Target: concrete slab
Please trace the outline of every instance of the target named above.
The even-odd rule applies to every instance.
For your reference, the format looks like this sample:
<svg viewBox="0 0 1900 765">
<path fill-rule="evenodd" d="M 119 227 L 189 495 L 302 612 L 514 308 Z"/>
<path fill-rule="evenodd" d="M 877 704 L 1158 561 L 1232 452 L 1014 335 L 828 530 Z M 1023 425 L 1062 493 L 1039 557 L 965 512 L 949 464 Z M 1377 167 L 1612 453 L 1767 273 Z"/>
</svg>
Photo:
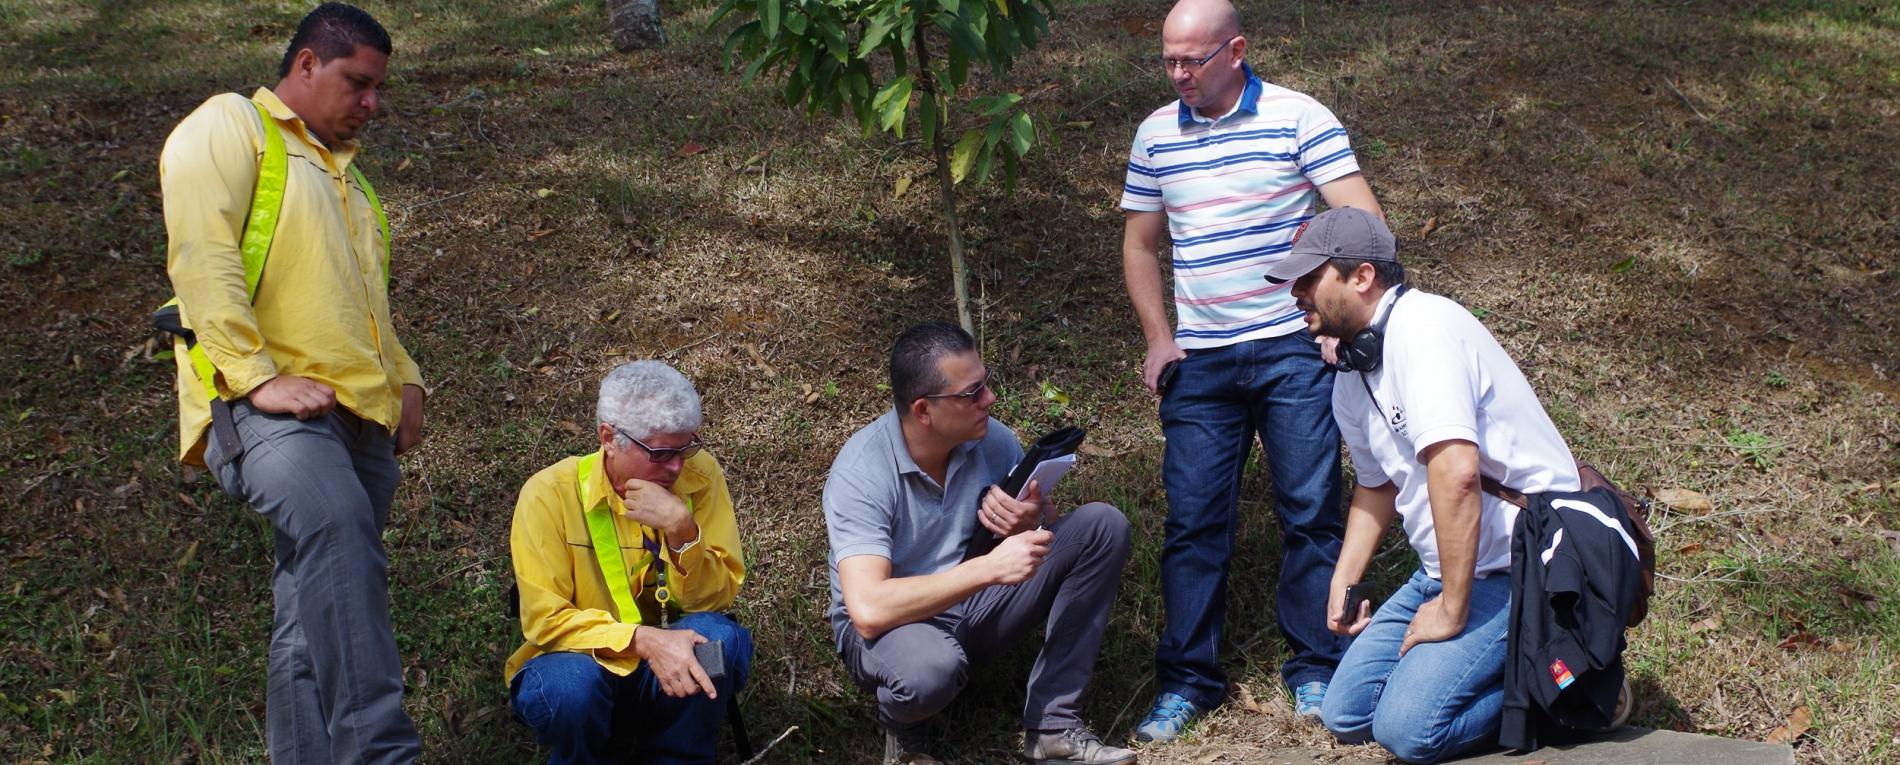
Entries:
<svg viewBox="0 0 1900 765">
<path fill-rule="evenodd" d="M 1545 748 L 1523 755 L 1493 754 L 1455 760 L 1460 765 L 1700 765 L 1704 763 L 1719 763 L 1723 765 L 1793 765 L 1795 758 L 1791 746 L 1770 744 L 1671 731 L 1627 727 L 1600 740 L 1581 744 Z"/>
</svg>

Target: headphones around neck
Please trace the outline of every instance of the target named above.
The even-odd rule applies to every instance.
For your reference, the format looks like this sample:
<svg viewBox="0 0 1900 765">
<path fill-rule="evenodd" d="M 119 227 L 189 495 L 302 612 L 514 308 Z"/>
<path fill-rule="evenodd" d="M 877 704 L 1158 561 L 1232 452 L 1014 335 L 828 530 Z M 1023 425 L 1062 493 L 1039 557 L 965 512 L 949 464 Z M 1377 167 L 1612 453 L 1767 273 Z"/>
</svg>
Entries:
<svg viewBox="0 0 1900 765">
<path fill-rule="evenodd" d="M 1370 326 L 1361 330 L 1348 340 L 1340 345 L 1338 351 L 1338 367 L 1345 371 L 1355 371 L 1364 374 L 1375 371 L 1382 363 L 1384 331 L 1398 300 L 1408 289 L 1408 285 L 1400 284 L 1393 299 L 1380 318 Z"/>
</svg>

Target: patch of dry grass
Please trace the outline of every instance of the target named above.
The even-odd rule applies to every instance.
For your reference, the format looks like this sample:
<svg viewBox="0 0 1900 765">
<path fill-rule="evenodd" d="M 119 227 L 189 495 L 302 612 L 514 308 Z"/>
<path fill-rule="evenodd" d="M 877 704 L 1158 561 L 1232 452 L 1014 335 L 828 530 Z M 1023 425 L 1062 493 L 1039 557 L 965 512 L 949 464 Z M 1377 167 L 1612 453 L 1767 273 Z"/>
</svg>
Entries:
<svg viewBox="0 0 1900 765">
<path fill-rule="evenodd" d="M 1630 637 L 1640 724 L 1761 739 L 1805 705 L 1815 722 L 1795 743 L 1809 763 L 1895 760 L 1894 645 L 1900 645 L 1900 556 L 1882 531 L 1900 529 L 1896 325 L 1893 120 L 1900 93 L 1900 19 L 1884 7 L 1816 2 L 1750 6 L 1307 4 L 1248 12 L 1256 70 L 1327 102 L 1346 123 L 1420 283 L 1475 308 L 1523 366 L 1576 449 L 1629 486 L 1698 491 L 1712 506 L 1657 517 L 1664 578 L 1650 620 Z M 427 444 L 410 459 L 389 532 L 398 623 L 415 713 L 437 762 L 525 762 L 534 749 L 508 715 L 498 668 L 517 638 L 499 610 L 508 577 L 505 535 L 515 487 L 538 467 L 583 448 L 594 383 L 617 360 L 659 356 L 679 364 L 705 393 L 709 437 L 731 474 L 752 569 L 740 611 L 762 646 L 746 706 L 756 738 L 801 726 L 775 753 L 786 762 L 865 761 L 877 745 L 865 698 L 845 680 L 827 646 L 824 532 L 816 497 L 836 446 L 889 404 L 878 388 L 887 342 L 906 323 L 952 315 L 942 240 L 920 153 L 785 110 L 722 67 L 703 7 L 671 7 L 675 45 L 659 53 L 612 54 L 597 2 L 437 0 L 379 11 L 398 39 L 390 112 L 370 130 L 366 160 L 397 226 L 397 322 L 433 386 Z M 172 465 L 171 364 L 150 358 L 144 312 L 167 292 L 154 158 L 169 127 L 207 95 L 265 80 L 299 6 L 0 0 L 0 303 L 21 320 L 1 346 L 0 488 L 14 501 L 0 525 L 0 761 L 258 761 L 260 757 L 269 557 L 266 530 L 208 484 Z M 1009 84 L 1034 96 L 1042 140 L 1020 189 L 974 188 L 965 197 L 988 354 L 1007 390 L 997 413 L 1023 434 L 1076 419 L 1099 447 L 1068 498 L 1113 500 L 1135 520 L 1138 539 L 1088 712 L 1095 725 L 1126 735 L 1151 697 L 1161 496 L 1153 403 L 1134 379 L 1140 341 L 1119 282 L 1117 187 L 1132 125 L 1171 95 L 1146 62 L 1162 7 L 1111 2 L 1066 5 L 1045 48 L 1024 60 Z M 1344 761 L 1379 757 L 1292 722 L 1275 675 L 1282 650 L 1264 591 L 1278 563 L 1263 470 L 1246 479 L 1228 664 L 1259 712 L 1236 700 L 1188 742 L 1144 753 L 1148 762 L 1241 761 L 1289 747 Z M 982 676 L 945 717 L 965 762 L 1009 757 L 1027 651 Z M 1412 565 L 1398 553 L 1380 560 L 1388 590 Z M 1035 395 L 1045 381 L 1073 396 L 1060 412 Z"/>
</svg>

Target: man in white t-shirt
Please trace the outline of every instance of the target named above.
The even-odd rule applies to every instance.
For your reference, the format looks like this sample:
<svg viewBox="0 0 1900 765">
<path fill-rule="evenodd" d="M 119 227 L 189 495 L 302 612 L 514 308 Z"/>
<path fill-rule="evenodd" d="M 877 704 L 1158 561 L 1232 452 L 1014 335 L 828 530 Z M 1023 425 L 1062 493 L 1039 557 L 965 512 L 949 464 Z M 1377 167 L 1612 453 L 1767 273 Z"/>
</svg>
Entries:
<svg viewBox="0 0 1900 765">
<path fill-rule="evenodd" d="M 1573 457 L 1519 369 L 1482 324 L 1455 301 L 1408 288 L 1392 235 L 1380 217 L 1363 210 L 1341 207 L 1318 215 L 1297 237 L 1288 258 L 1266 269 L 1269 282 L 1294 281 L 1292 292 L 1312 334 L 1341 337 L 1340 362 L 1351 367 L 1333 385 L 1332 411 L 1351 455 L 1357 478 L 1339 562 L 1332 575 L 1326 620 L 1334 633 L 1357 636 L 1342 659 L 1322 707 L 1321 720 L 1342 742 L 1376 741 L 1407 762 L 1436 762 L 1495 742 L 1500 723 L 1510 604 L 1511 535 L 1517 508 L 1481 491 L 1481 475 L 1528 493 L 1580 489 Z M 1360 582 L 1389 524 L 1399 518 L 1422 567 L 1373 614 L 1369 604 L 1346 604 L 1346 587 Z"/>
</svg>

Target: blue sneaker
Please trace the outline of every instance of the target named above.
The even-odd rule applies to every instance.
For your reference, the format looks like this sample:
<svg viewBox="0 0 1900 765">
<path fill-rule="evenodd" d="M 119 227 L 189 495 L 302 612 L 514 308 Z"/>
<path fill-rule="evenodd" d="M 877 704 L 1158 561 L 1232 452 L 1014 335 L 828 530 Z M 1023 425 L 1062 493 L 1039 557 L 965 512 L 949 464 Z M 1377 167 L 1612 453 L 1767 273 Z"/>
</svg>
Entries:
<svg viewBox="0 0 1900 765">
<path fill-rule="evenodd" d="M 1174 740 L 1195 720 L 1205 712 L 1184 696 L 1171 692 L 1165 692 L 1159 695 L 1152 709 L 1135 731 L 1135 740 L 1139 742 L 1151 742 L 1166 743 Z"/>
<path fill-rule="evenodd" d="M 1295 710 L 1296 716 L 1318 718 L 1321 714 L 1321 709 L 1329 686 L 1326 682 L 1312 681 L 1301 685 L 1294 689 L 1295 699 Z"/>
</svg>

